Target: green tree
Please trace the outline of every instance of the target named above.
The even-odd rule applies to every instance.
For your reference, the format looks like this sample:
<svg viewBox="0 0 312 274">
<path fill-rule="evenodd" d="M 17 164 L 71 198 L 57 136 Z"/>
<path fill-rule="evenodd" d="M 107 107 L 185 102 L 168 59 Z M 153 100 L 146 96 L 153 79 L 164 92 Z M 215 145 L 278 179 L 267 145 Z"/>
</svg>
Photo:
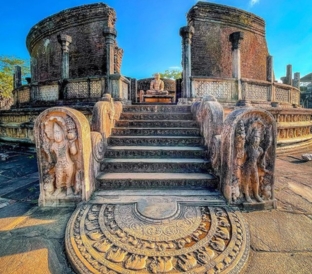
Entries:
<svg viewBox="0 0 312 274">
<path fill-rule="evenodd" d="M 172 69 L 168 70 L 164 70 L 166 71 L 162 73 L 160 73 L 160 77 L 162 78 L 173 79 L 178 79 L 182 78 L 182 71 L 177 69 Z"/>
<path fill-rule="evenodd" d="M 25 76 L 29 75 L 30 71 L 29 66 L 29 61 L 10 56 L 0 56 L 0 96 L 6 98 L 7 98 L 12 96 L 13 84 L 13 79 L 14 67 L 17 66 L 21 66 L 23 75 Z"/>
</svg>

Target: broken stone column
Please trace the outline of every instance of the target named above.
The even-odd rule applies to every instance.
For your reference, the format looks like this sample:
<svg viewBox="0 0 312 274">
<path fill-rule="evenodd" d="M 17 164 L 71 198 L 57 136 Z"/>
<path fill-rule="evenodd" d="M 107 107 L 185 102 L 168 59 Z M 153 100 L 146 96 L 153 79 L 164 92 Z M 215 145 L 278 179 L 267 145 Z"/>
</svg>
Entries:
<svg viewBox="0 0 312 274">
<path fill-rule="evenodd" d="M 62 69 L 61 76 L 62 74 L 62 79 L 68 79 L 69 77 L 69 46 L 72 42 L 72 37 L 68 35 L 63 34 L 59 34 L 61 35 L 58 35 L 58 41 L 60 42 L 62 49 Z"/>
<path fill-rule="evenodd" d="M 294 75 L 293 86 L 297 88 L 298 89 L 300 89 L 300 74 L 301 73 L 298 72 L 294 73 Z"/>
<path fill-rule="evenodd" d="M 230 33 L 229 39 L 232 44 L 232 77 L 238 80 L 238 100 L 242 100 L 241 83 L 240 78 L 241 80 L 241 64 L 240 47 L 240 43 L 244 38 L 244 33 L 242 32 L 235 32 L 231 34 Z"/>
<path fill-rule="evenodd" d="M 271 102 L 274 102 L 275 100 L 275 86 L 273 84 L 274 80 L 273 63 L 273 56 L 269 55 L 267 57 L 267 81 L 271 82 L 272 83 L 271 88 Z"/>
<path fill-rule="evenodd" d="M 292 85 L 292 65 L 288 64 L 290 65 L 287 65 L 287 70 L 286 79 L 286 83 L 284 84 L 291 85 Z"/>
<path fill-rule="evenodd" d="M 106 68 L 105 73 L 107 77 L 106 79 L 105 86 L 105 92 L 111 94 L 110 85 L 110 81 L 109 76 L 114 73 L 114 61 L 115 41 L 117 33 L 115 29 L 111 27 L 105 27 L 103 33 L 103 34 L 105 38 L 106 61 Z"/>
<path fill-rule="evenodd" d="M 21 86 L 22 84 L 21 68 L 20 66 L 15 66 L 14 69 L 13 79 L 13 83 L 14 89 L 15 89 Z"/>
<path fill-rule="evenodd" d="M 192 91 L 191 86 L 191 78 L 190 80 L 191 74 L 191 40 L 192 36 L 194 33 L 194 28 L 191 26 L 186 26 L 181 28 L 180 29 L 180 34 L 182 38 L 182 64 L 183 70 L 182 74 L 183 78 L 182 98 L 193 98 L 195 97 Z"/>
<path fill-rule="evenodd" d="M 267 55 L 267 81 L 271 82 L 272 84 L 274 81 L 273 65 L 273 56 L 269 55 L 268 57 Z"/>
</svg>

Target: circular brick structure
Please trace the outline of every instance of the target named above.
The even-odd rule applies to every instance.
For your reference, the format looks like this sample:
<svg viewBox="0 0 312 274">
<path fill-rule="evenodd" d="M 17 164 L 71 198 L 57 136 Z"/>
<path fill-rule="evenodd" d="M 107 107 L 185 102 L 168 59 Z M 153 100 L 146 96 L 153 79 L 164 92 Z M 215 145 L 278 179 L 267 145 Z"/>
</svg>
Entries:
<svg viewBox="0 0 312 274">
<path fill-rule="evenodd" d="M 232 45 L 229 39 L 230 34 L 236 32 L 244 32 L 244 39 L 240 42 L 241 54 L 241 61 L 243 65 L 241 69 L 242 78 L 262 80 L 266 80 L 266 71 L 268 51 L 265 36 L 265 23 L 263 19 L 251 13 L 235 8 L 227 6 L 205 2 L 198 2 L 189 12 L 187 16 L 188 21 L 188 25 L 194 27 L 194 33 L 192 39 L 192 55 L 191 53 L 192 76 L 202 76 L 232 78 Z"/>
<path fill-rule="evenodd" d="M 62 56 L 62 48 L 60 35 L 66 35 L 69 40 L 68 48 L 69 60 L 69 78 L 79 78 L 97 76 L 103 75 L 105 71 L 105 38 L 103 34 L 104 28 L 114 28 L 116 17 L 115 11 L 107 5 L 102 3 L 85 5 L 65 10 L 42 20 L 31 29 L 26 40 L 27 47 L 31 57 L 31 68 L 32 82 L 42 82 L 48 80 L 57 80 L 61 79 Z"/>
</svg>

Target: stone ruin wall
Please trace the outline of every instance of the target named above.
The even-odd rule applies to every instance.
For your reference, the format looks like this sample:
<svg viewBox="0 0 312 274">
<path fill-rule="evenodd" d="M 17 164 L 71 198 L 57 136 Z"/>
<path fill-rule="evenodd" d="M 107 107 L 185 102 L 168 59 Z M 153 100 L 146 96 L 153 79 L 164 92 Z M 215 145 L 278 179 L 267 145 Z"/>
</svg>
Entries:
<svg viewBox="0 0 312 274">
<path fill-rule="evenodd" d="M 235 8 L 204 2 L 198 2 L 189 12 L 187 17 L 189 25 L 194 27 L 195 31 L 192 38 L 192 52 L 191 56 L 192 70 L 192 76 L 203 76 L 227 78 L 232 78 L 232 56 L 231 43 L 229 40 L 229 35 L 234 32 L 244 32 L 244 38 L 241 42 L 241 74 L 242 78 L 262 80 L 267 81 L 267 62 L 268 50 L 265 35 L 265 22 L 260 18 L 250 13 Z"/>
<path fill-rule="evenodd" d="M 57 36 L 63 34 L 71 36 L 72 40 L 69 46 L 69 78 L 78 78 L 103 75 L 105 72 L 105 39 L 103 33 L 104 26 L 114 28 L 116 18 L 115 11 L 102 3 L 97 4 L 87 5 L 66 10 L 51 16 L 41 21 L 31 29 L 27 37 L 27 45 L 31 58 L 31 64 L 32 82 L 40 82 L 48 80 L 57 80 L 61 79 L 62 56 L 62 48 Z"/>
</svg>

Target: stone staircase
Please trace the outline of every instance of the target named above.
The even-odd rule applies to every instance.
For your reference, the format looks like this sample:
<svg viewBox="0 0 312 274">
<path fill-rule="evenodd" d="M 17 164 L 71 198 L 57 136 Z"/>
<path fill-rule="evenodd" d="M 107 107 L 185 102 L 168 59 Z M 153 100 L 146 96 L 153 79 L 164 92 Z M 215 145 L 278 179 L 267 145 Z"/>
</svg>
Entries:
<svg viewBox="0 0 312 274">
<path fill-rule="evenodd" d="M 203 139 L 200 135 L 198 126 L 192 115 L 191 110 L 189 106 L 166 105 L 138 105 L 124 107 L 120 120 L 116 123 L 116 127 L 112 129 L 112 135 L 109 137 L 105 160 L 101 164 L 101 171 L 97 178 L 97 190 L 126 189 L 184 189 L 207 190 L 211 193 L 218 194 L 217 188 L 218 180 L 214 175 L 210 174 L 211 166 L 210 162 L 206 157 L 206 152 L 203 146 Z"/>
</svg>

